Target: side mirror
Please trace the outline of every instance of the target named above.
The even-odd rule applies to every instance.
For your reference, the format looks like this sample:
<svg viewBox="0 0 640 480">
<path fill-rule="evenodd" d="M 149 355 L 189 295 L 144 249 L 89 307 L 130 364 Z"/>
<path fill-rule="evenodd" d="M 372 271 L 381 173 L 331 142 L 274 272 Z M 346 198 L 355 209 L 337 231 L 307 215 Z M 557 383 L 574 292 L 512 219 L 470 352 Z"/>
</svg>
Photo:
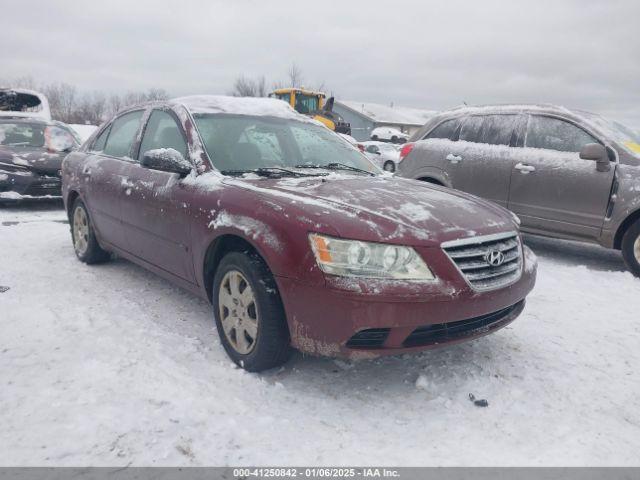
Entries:
<svg viewBox="0 0 640 480">
<path fill-rule="evenodd" d="M 150 169 L 180 174 L 180 176 L 184 176 L 191 172 L 192 166 L 182 155 L 180 152 L 172 148 L 162 148 L 156 149 L 145 151 L 141 163 L 142 166 Z"/>
<path fill-rule="evenodd" d="M 579 154 L 580 159 L 596 161 L 596 169 L 600 172 L 608 172 L 611 168 L 610 162 L 606 148 L 602 145 L 595 143 L 590 143 L 583 146 Z"/>
</svg>

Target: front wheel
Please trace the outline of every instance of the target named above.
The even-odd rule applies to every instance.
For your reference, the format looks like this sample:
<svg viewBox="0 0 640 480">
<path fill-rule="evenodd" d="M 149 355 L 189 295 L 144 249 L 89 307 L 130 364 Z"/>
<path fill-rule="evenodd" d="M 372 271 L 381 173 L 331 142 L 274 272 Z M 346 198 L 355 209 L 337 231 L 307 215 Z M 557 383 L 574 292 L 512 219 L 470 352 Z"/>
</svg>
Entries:
<svg viewBox="0 0 640 480">
<path fill-rule="evenodd" d="M 622 254 L 625 262 L 630 271 L 636 276 L 640 277 L 640 218 L 626 231 L 622 241 Z"/>
<path fill-rule="evenodd" d="M 110 259 L 110 254 L 101 248 L 96 238 L 94 230 L 88 212 L 84 203 L 79 198 L 75 200 L 72 208 L 71 223 L 71 230 L 74 249 L 78 259 L 85 263 L 90 264 L 102 263 Z"/>
<path fill-rule="evenodd" d="M 221 261 L 215 275 L 212 292 L 214 315 L 219 335 L 226 352 L 233 361 L 247 371 L 258 372 L 279 366 L 287 361 L 291 353 L 290 338 L 283 307 L 274 278 L 263 260 L 256 255 L 238 252 L 233 252 L 226 255 Z"/>
</svg>

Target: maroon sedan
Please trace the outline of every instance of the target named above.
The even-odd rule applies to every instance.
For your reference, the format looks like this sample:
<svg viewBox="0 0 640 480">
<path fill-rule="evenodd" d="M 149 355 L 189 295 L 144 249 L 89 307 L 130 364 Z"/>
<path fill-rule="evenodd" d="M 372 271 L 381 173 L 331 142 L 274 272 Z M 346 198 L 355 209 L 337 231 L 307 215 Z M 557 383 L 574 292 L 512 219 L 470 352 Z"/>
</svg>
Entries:
<svg viewBox="0 0 640 480">
<path fill-rule="evenodd" d="M 79 151 L 69 154 L 63 164 L 63 192 L 77 257 L 88 264 L 108 260 L 112 252 L 139 264 L 210 301 L 222 343 L 231 358 L 248 371 L 259 371 L 285 363 L 292 347 L 313 354 L 362 358 L 413 351 L 481 336 L 505 326 L 522 312 L 526 296 L 535 285 L 536 258 L 521 242 L 516 217 L 503 208 L 469 195 L 415 181 L 385 176 L 355 148 L 323 126 L 297 113 L 280 100 L 201 96 L 128 108 L 101 127 Z"/>
</svg>

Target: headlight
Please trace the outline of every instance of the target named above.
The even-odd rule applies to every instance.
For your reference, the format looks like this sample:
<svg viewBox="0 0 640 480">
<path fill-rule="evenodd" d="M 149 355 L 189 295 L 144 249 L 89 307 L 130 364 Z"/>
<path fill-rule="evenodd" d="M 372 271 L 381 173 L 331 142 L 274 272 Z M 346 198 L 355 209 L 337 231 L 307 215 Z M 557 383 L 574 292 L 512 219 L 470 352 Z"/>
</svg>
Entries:
<svg viewBox="0 0 640 480">
<path fill-rule="evenodd" d="M 318 234 L 309 234 L 312 249 L 318 264 L 323 271 L 329 274 L 353 277 L 380 278 L 410 280 L 434 280 L 434 276 L 422 259 L 412 247 L 339 239 Z"/>
</svg>

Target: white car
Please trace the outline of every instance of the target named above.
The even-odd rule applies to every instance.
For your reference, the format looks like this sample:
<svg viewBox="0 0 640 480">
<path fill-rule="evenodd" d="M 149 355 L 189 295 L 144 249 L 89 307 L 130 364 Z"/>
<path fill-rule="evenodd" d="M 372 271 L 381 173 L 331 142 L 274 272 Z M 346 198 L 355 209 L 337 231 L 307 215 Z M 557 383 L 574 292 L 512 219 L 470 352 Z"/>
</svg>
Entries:
<svg viewBox="0 0 640 480">
<path fill-rule="evenodd" d="M 389 127 L 379 127 L 374 129 L 371 133 L 371 140 L 376 141 L 388 141 L 394 143 L 405 143 L 409 139 L 409 135 L 404 133 L 399 130 L 395 128 Z"/>
<path fill-rule="evenodd" d="M 365 155 L 376 165 L 380 168 L 388 172 L 392 173 L 396 171 L 396 167 L 400 160 L 400 151 L 398 145 L 383 142 L 371 141 L 369 142 L 362 142 Z"/>
<path fill-rule="evenodd" d="M 19 88 L 6 88 L 0 87 L 0 116 L 9 117 L 14 117 L 37 118 L 50 122 L 52 119 L 48 100 L 44 94 L 31 90 Z"/>
</svg>

